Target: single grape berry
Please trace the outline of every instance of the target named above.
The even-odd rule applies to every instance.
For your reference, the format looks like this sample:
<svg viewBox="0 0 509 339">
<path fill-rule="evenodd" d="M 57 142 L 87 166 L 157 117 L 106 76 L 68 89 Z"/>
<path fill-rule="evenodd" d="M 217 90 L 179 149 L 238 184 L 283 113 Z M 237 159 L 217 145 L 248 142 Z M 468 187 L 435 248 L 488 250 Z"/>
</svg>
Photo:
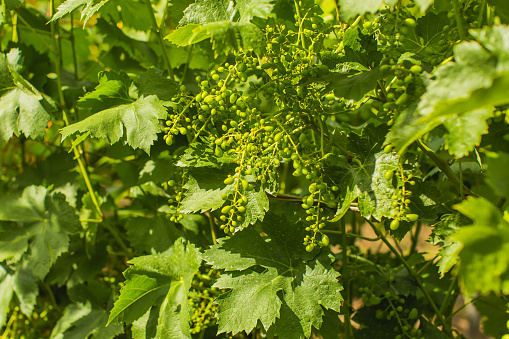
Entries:
<svg viewBox="0 0 509 339">
<path fill-rule="evenodd" d="M 396 230 L 398 229 L 400 224 L 399 220 L 395 219 L 390 223 L 390 229 L 392 230 Z"/>
</svg>

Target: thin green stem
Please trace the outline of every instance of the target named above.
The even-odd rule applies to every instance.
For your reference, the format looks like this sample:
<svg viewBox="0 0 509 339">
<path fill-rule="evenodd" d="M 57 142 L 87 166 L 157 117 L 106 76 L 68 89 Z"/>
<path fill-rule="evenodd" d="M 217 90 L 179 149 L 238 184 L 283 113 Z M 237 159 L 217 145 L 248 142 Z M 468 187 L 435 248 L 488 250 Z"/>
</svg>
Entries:
<svg viewBox="0 0 509 339">
<path fill-rule="evenodd" d="M 122 239 L 119 233 L 116 228 L 111 226 L 106 222 L 104 223 L 103 224 L 104 228 L 106 228 L 113 236 L 115 240 L 125 253 L 126 254 L 129 256 L 133 255 L 131 250 L 125 243 Z"/>
<path fill-rule="evenodd" d="M 451 297 L 452 298 L 455 287 L 456 288 L 458 281 L 458 276 L 456 276 L 451 282 L 451 283 L 449 286 L 445 299 L 444 299 L 440 308 L 440 312 L 441 311 L 443 315 L 450 302 Z M 447 317 L 446 320 L 449 320 Z"/>
<path fill-rule="evenodd" d="M 303 36 L 302 23 L 303 20 L 301 8 L 298 0 L 294 0 L 295 7 L 296 9 L 296 13 L 299 23 L 299 27 L 297 45 L 301 42 L 303 48 L 306 49 L 305 40 Z"/>
<path fill-rule="evenodd" d="M 452 0 L 453 10 L 454 8 L 455 19 L 457 24 L 458 30 L 459 35 L 461 40 L 466 40 L 466 34 L 461 16 L 458 0 Z"/>
<path fill-rule="evenodd" d="M 210 231 L 211 229 L 212 240 L 214 245 L 217 245 L 217 239 L 216 228 L 214 220 L 212 215 L 210 212 L 206 212 L 205 214 L 207 217 L 209 221 Z"/>
<path fill-rule="evenodd" d="M 452 170 L 449 165 L 445 160 L 441 158 L 422 141 L 423 140 L 417 139 L 417 145 L 435 164 L 439 168 L 458 188 L 459 192 L 463 191 L 467 194 L 472 195 L 476 195 L 472 191 L 462 184 L 462 183 Z M 460 187 L 461 184 L 461 189 Z"/>
<path fill-rule="evenodd" d="M 73 12 L 71 12 L 70 15 L 70 40 L 72 49 L 72 53 L 74 70 L 74 78 L 76 81 L 79 77 L 78 76 L 78 64 L 76 48 L 76 41 L 74 31 L 74 27 Z"/>
<path fill-rule="evenodd" d="M 485 296 L 483 295 L 482 294 L 475 297 L 469 301 L 467 302 L 449 315 L 446 320 L 449 321 L 451 320 L 453 316 L 469 305 L 472 304 L 477 301 L 480 297 Z"/>
<path fill-rule="evenodd" d="M 481 28 L 482 26 L 482 21 L 484 13 L 484 11 L 486 8 L 486 0 L 482 0 L 482 4 L 480 5 L 479 10 L 478 23 L 477 28 Z"/>
<path fill-rule="evenodd" d="M 421 290 L 435 313 L 440 323 L 442 324 L 444 332 L 448 335 L 451 335 L 452 331 L 450 327 L 440 311 L 431 297 L 431 296 L 427 290 L 424 286 L 420 278 L 414 271 L 403 257 L 399 252 L 388 240 L 378 228 L 371 221 L 366 219 L 366 220 L 370 225 L 377 236 L 380 236 L 382 240 L 390 250 L 398 259 L 403 265 L 408 272 L 413 278 L 418 286 Z"/>
<path fill-rule="evenodd" d="M 43 281 L 41 281 L 41 284 L 46 291 L 50 300 L 51 303 L 54 309 L 60 312 L 60 308 L 57 303 L 54 295 L 53 292 L 49 286 Z"/>
<path fill-rule="evenodd" d="M 189 48 L 189 50 L 186 64 L 185 65 L 184 72 L 183 70 L 182 76 L 180 81 L 180 85 L 183 83 L 187 74 L 192 57 L 192 53 L 194 45 L 191 45 Z"/>
<path fill-rule="evenodd" d="M 346 237 L 343 235 L 341 244 L 343 256 L 343 260 L 341 273 L 344 284 L 344 327 L 345 339 L 350 339 L 351 329 L 350 309 L 351 305 L 350 303 L 349 272 L 348 259 L 347 254 L 348 250 L 347 246 Z M 341 232 L 346 235 L 346 225 L 345 220 L 343 217 L 340 222 L 341 228 Z"/>
<path fill-rule="evenodd" d="M 59 28 L 58 21 L 51 21 L 50 25 L 52 34 L 52 40 L 56 59 L 55 70 L 57 77 L 57 87 L 59 98 L 59 105 L 62 110 L 63 119 L 65 124 L 69 126 L 69 121 L 67 111 L 64 94 L 62 88 L 62 56 L 61 45 L 59 35 Z M 99 216 L 103 216 L 95 191 L 93 188 L 81 154 L 75 146 L 72 146 L 74 156 L 78 163 L 81 174 L 86 184 L 87 188 L 90 193 L 92 201 L 96 209 Z M 52 18 L 55 13 L 55 0 L 50 0 L 50 12 Z"/>
<path fill-rule="evenodd" d="M 410 250 L 410 254 L 414 253 L 416 251 L 416 247 L 418 243 L 419 237 L 420 232 L 422 227 L 422 222 L 420 221 L 418 221 L 416 225 L 416 229 L 415 229 L 414 233 L 411 238 L 412 242 Z"/>
<path fill-rule="evenodd" d="M 148 9 L 153 31 L 156 35 L 166 66 L 169 75 L 172 80 L 175 80 L 173 69 L 168 56 L 164 42 L 163 36 L 155 17 L 154 11 L 150 0 L 145 0 Z M 168 7 L 168 2 L 167 5 Z"/>
<path fill-rule="evenodd" d="M 323 233 L 334 234 L 338 234 L 343 235 L 343 234 L 348 237 L 353 237 L 362 239 L 368 241 L 373 242 L 377 241 L 381 239 L 380 237 L 372 238 L 367 237 L 352 233 L 343 233 L 342 231 L 330 230 L 322 230 Z"/>
</svg>

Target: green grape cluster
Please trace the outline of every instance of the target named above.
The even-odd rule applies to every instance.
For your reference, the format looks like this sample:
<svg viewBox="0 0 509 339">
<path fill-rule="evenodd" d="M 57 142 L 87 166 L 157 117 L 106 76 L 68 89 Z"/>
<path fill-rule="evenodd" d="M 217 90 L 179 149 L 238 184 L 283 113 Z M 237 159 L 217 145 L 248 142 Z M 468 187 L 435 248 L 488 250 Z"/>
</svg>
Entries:
<svg viewBox="0 0 509 339">
<path fill-rule="evenodd" d="M 191 309 L 190 328 L 190 334 L 196 334 L 202 332 L 207 328 L 215 325 L 215 315 L 217 311 L 217 304 L 213 301 L 219 294 L 219 290 L 212 286 L 219 277 L 219 271 L 211 268 L 202 268 L 199 273 L 195 275 L 192 282 L 190 291 L 188 295 L 188 303 Z"/>
<path fill-rule="evenodd" d="M 365 287 L 359 287 L 358 291 L 361 295 L 365 307 L 371 307 L 376 309 L 375 314 L 376 319 L 380 320 L 393 321 L 397 324 L 393 329 L 394 333 L 399 333 L 394 337 L 400 339 L 405 338 L 418 339 L 422 339 L 422 330 L 414 327 L 420 315 L 420 311 L 415 307 L 405 307 L 407 300 L 403 297 L 391 291 L 385 291 L 380 282 L 374 275 L 370 275 Z M 387 278 L 389 282 L 394 281 L 395 278 L 388 264 L 383 270 L 388 274 Z"/>
<path fill-rule="evenodd" d="M 183 187 L 184 183 L 187 178 L 185 174 L 180 170 L 175 171 L 176 175 L 182 174 L 182 178 L 178 184 L 176 180 L 171 179 L 163 185 L 166 189 L 166 191 L 172 196 L 168 199 L 168 203 L 173 207 L 173 212 L 167 215 L 170 221 L 174 222 L 178 222 L 182 220 L 184 216 L 180 212 L 184 195 L 184 191 Z"/>
<path fill-rule="evenodd" d="M 402 166 L 396 168 L 387 170 L 384 175 L 386 180 L 392 181 L 395 174 L 397 177 L 397 192 L 391 198 L 393 201 L 393 206 L 395 210 L 391 215 L 393 219 L 390 224 L 390 229 L 394 231 L 399 228 L 401 220 L 412 222 L 417 221 L 419 217 L 418 214 L 412 213 L 409 206 L 411 202 L 410 198 L 412 194 L 411 187 L 417 185 L 414 176 L 410 173 L 406 173 Z M 389 150 L 385 147 L 385 151 Z"/>
<path fill-rule="evenodd" d="M 199 92 L 194 96 L 180 94 L 181 102 L 175 107 L 167 122 L 167 144 L 176 134 L 185 134 L 190 142 L 200 140 L 212 145 L 216 158 L 231 158 L 236 165 L 235 170 L 224 179 L 224 185 L 232 185 L 232 192 L 221 196 L 224 201 L 218 220 L 221 229 L 227 234 L 234 234 L 243 224 L 249 201 L 249 192 L 256 188 L 276 191 L 281 163 L 293 162 L 295 176 L 304 176 L 312 182 L 310 194 L 304 198 L 314 202 L 302 205 L 310 216 L 306 219 L 311 224 L 307 229 L 314 234 L 306 239 L 306 245 L 311 251 L 315 245 L 328 246 L 328 239 L 321 231 L 327 220 L 323 213 L 322 203 L 331 208 L 336 206 L 336 198 L 333 192 L 338 190 L 323 177 L 323 163 L 328 153 L 327 145 L 323 138 L 324 123 L 337 99 L 324 85 L 307 80 L 326 75 L 329 71 L 328 67 L 317 62 L 323 39 L 331 30 L 317 13 L 317 7 L 313 6 L 298 21 L 297 26 L 283 20 L 268 19 L 263 31 L 267 40 L 266 51 L 263 57 L 257 55 L 251 50 L 236 52 L 234 61 L 217 65 L 204 77 L 198 75 Z M 173 199 L 178 202 L 181 196 L 177 196 Z"/>
</svg>

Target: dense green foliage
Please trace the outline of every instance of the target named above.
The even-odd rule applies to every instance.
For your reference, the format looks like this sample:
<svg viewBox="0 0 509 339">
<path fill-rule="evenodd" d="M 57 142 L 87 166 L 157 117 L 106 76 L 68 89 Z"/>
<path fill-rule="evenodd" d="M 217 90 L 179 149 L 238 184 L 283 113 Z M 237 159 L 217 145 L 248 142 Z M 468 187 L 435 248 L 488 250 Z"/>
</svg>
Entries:
<svg viewBox="0 0 509 339">
<path fill-rule="evenodd" d="M 462 338 L 452 321 L 462 307 L 457 300 L 473 303 L 483 318 L 483 333 L 498 338 L 509 338 L 509 125 L 509 3 L 504 0 L 201 0 L 74 0 L 56 1 L 2 0 L 0 17 L 0 328 L 3 338 L 284 338 Z"/>
</svg>

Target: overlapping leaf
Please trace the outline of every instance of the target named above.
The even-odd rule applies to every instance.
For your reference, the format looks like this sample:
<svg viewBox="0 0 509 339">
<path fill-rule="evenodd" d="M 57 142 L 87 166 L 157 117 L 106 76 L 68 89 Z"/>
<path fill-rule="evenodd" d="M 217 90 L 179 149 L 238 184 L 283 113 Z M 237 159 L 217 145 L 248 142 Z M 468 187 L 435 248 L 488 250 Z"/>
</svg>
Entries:
<svg viewBox="0 0 509 339">
<path fill-rule="evenodd" d="M 4 292 L 0 294 L 0 331 L 5 324 L 6 320 L 7 311 L 9 310 L 13 292 L 14 282 L 14 278 L 12 275 L 8 274 L 6 270 L 0 265 L 0 290 Z"/>
<path fill-rule="evenodd" d="M 463 42 L 454 47 L 455 61 L 438 67 L 433 73 L 434 79 L 428 84 L 426 93 L 422 97 L 417 106 L 412 106 L 400 115 L 388 136 L 388 141 L 399 148 L 404 149 L 414 141 L 443 123 L 449 130 L 447 141 L 450 152 L 457 156 L 463 156 L 472 150 L 479 142 L 482 134 L 487 132 L 486 119 L 490 118 L 493 107 L 509 103 L 507 88 L 509 84 L 509 55 L 507 47 L 509 34 L 509 26 L 497 26 L 470 32 L 479 41 Z M 468 128 L 470 133 L 460 133 L 457 129 Z M 469 130 L 472 125 L 474 130 Z"/>
<path fill-rule="evenodd" d="M 79 100 L 79 107 L 89 108 L 94 114 L 81 121 L 63 128 L 61 132 L 64 139 L 77 132 L 84 133 L 89 132 L 93 137 L 106 139 L 112 144 L 122 139 L 133 148 L 140 148 L 150 154 L 150 148 L 161 129 L 158 119 L 163 119 L 167 116 L 167 112 L 161 101 L 154 95 L 139 98 L 135 101 L 129 97 L 130 80 L 125 73 L 101 72 L 99 80 L 99 84 L 95 90 Z"/>
<path fill-rule="evenodd" d="M 395 169 L 398 165 L 399 157 L 394 154 L 385 154 L 382 149 L 386 129 L 383 125 L 375 129 L 372 125 L 368 125 L 362 131 L 361 135 L 352 132 L 348 136 L 348 149 L 355 158 L 349 161 L 345 159 L 336 160 L 331 157 L 328 162 L 328 171 L 331 175 L 331 178 L 340 189 L 341 204 L 336 214 L 338 219 L 344 215 L 352 203 L 357 199 L 360 212 L 366 218 L 372 216 L 379 220 L 383 217 L 390 217 L 394 208 L 391 198 L 395 191 L 392 181 L 387 180 L 384 176 L 386 171 Z"/>
<path fill-rule="evenodd" d="M 19 74 L 21 70 L 21 55 L 19 50 L 13 49 L 7 54 L 0 54 L 0 124 L 2 127 L 0 130 L 0 141 L 6 141 L 10 139 L 13 134 L 18 136 L 23 134 L 27 137 L 34 138 L 39 138 L 43 136 L 46 128 L 51 118 L 50 113 L 56 110 L 55 104 L 52 100 L 41 93 Z"/>
<path fill-rule="evenodd" d="M 232 238 L 224 239 L 205 253 L 204 259 L 217 268 L 226 270 L 214 286 L 229 290 L 218 299 L 219 306 L 218 317 L 219 332 L 229 332 L 236 333 L 243 331 L 250 332 L 259 321 L 266 330 L 280 338 L 303 338 L 311 335 L 311 326 L 320 327 L 324 313 L 322 307 L 339 311 L 342 287 L 336 279 L 340 275 L 331 268 L 329 259 L 325 253 L 313 258 L 313 254 L 307 253 L 302 245 L 302 224 L 290 224 L 286 218 L 269 212 L 262 223 L 263 232 L 269 236 L 265 238 L 252 228 L 247 228 L 237 233 Z"/>
<path fill-rule="evenodd" d="M 470 197 L 453 207 L 472 220 L 473 225 L 461 227 L 456 234 L 452 235 L 452 239 L 460 242 L 462 247 L 459 253 L 460 264 L 458 273 L 467 293 L 472 294 L 477 292 L 484 293 L 491 292 L 509 294 L 509 258 L 506 254 L 509 250 L 509 223 L 499 210 L 487 199 Z"/>
<path fill-rule="evenodd" d="M 109 0 L 67 0 L 60 5 L 57 10 L 57 13 L 52 17 L 51 21 L 57 20 L 67 14 L 71 12 L 81 6 L 84 6 L 81 12 L 81 19 L 84 23 L 85 26 L 87 22 L 97 11 L 99 11 L 102 6 L 106 4 Z"/>
<path fill-rule="evenodd" d="M 339 4 L 341 9 L 341 17 L 346 20 L 349 20 L 359 15 L 363 15 L 367 13 L 373 13 L 377 11 L 382 5 L 384 3 L 391 6 L 395 5 L 398 2 L 395 0 L 339 0 Z"/>
<path fill-rule="evenodd" d="M 182 236 L 182 232 L 177 229 L 174 224 L 164 217 L 156 217 L 152 218 L 140 217 L 130 218 L 126 224 L 127 236 L 131 244 L 137 251 L 142 252 L 152 253 L 153 250 L 157 252 L 163 252 L 173 245 L 176 239 Z"/>
<path fill-rule="evenodd" d="M 88 301 L 85 303 L 72 303 L 65 308 L 63 315 L 58 321 L 51 334 L 50 339 L 80 338 L 101 339 L 112 339 L 116 336 L 124 332 L 123 325 L 115 324 L 105 327 L 108 319 L 107 312 L 101 308 L 93 305 Z"/>
<path fill-rule="evenodd" d="M 161 254 L 134 258 L 129 262 L 133 265 L 123 273 L 127 280 L 125 285 L 121 290 L 119 299 L 115 303 L 108 320 L 108 324 L 119 322 L 131 323 L 148 313 L 159 298 L 164 299 L 159 307 L 153 308 L 158 310 L 156 316 L 158 322 L 145 323 L 146 326 L 151 326 L 157 338 L 191 338 L 189 331 L 189 309 L 187 296 L 192 280 L 200 265 L 199 252 L 193 244 L 184 245 L 183 240 L 179 239 L 175 242 L 172 250 Z"/>
<path fill-rule="evenodd" d="M 49 194 L 45 187 L 31 186 L 26 188 L 21 196 L 10 196 L 0 200 L 0 220 L 12 221 L 21 224 L 21 228 L 6 227 L 0 229 L 0 260 L 12 259 L 17 261 L 29 249 L 25 260 L 28 268 L 40 279 L 44 278 L 58 257 L 68 250 L 70 235 L 74 234 L 82 228 L 79 219 L 74 210 L 67 202 L 64 195 L 60 193 Z"/>
</svg>

